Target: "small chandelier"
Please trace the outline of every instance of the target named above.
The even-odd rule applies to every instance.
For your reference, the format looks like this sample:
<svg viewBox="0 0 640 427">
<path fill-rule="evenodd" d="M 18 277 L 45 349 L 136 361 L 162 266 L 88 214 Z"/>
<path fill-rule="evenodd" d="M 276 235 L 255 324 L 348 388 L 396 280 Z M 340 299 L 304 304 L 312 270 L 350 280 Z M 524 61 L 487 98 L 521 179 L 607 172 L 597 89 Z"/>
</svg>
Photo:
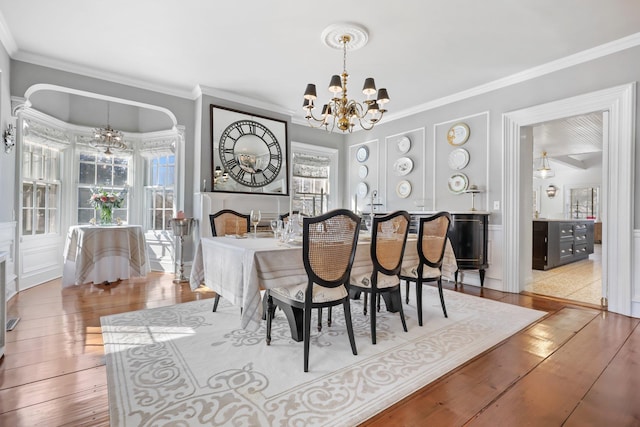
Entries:
<svg viewBox="0 0 640 427">
<path fill-rule="evenodd" d="M 113 154 L 111 150 L 127 150 L 127 145 L 123 142 L 124 135 L 119 131 L 113 129 L 109 123 L 110 107 L 110 103 L 108 103 L 107 116 L 107 125 L 103 128 L 94 128 L 94 136 L 90 143 L 90 145 L 100 150 L 104 150 L 104 154 L 109 155 Z"/>
<path fill-rule="evenodd" d="M 336 48 L 343 47 L 343 71 L 341 76 L 332 75 L 328 89 L 333 95 L 328 104 L 324 104 L 320 118 L 313 115 L 314 104 L 317 97 L 315 84 L 308 84 L 304 94 L 303 108 L 306 112 L 306 119 L 311 127 L 324 127 L 328 131 L 332 131 L 336 126 L 343 132 L 351 132 L 356 123 L 365 130 L 371 130 L 382 118 L 385 112 L 384 105 L 390 100 L 386 88 L 376 89 L 374 79 L 370 77 L 365 79 L 364 86 L 362 92 L 367 98 L 361 103 L 347 97 L 347 82 L 348 74 L 346 68 L 346 54 L 348 44 L 352 50 L 362 47 L 366 42 L 368 35 L 364 28 L 350 24 L 348 26 L 338 25 L 328 27 L 323 33 L 323 38 L 328 46 Z M 330 42 L 333 36 L 334 44 Z M 373 97 L 377 94 L 377 98 Z"/>
<path fill-rule="evenodd" d="M 534 171 L 534 177 L 544 179 L 550 178 L 555 176 L 555 172 L 550 168 L 549 163 L 547 156 L 547 152 L 543 151 L 541 160 L 540 161 L 540 167 Z"/>
</svg>

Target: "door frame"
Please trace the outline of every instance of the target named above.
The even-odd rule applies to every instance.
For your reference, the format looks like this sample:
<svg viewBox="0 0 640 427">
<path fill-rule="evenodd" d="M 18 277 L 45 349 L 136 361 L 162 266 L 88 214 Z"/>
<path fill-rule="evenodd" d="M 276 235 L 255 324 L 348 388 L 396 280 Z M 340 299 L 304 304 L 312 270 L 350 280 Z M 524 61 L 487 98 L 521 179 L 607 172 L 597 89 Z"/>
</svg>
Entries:
<svg viewBox="0 0 640 427">
<path fill-rule="evenodd" d="M 603 287 L 610 311 L 631 316 L 632 305 L 633 263 L 634 257 L 633 232 L 634 210 L 635 134 L 636 82 L 627 84 L 503 114 L 503 218 L 504 240 L 503 287 L 505 291 L 517 293 L 523 290 L 526 283 L 527 265 L 526 254 L 531 252 L 520 250 L 522 237 L 531 234 L 530 229 L 531 220 L 529 212 L 523 202 L 522 195 L 526 190 L 526 183 L 530 182 L 524 174 L 530 174 L 531 168 L 525 167 L 523 143 L 527 136 L 525 132 L 521 135 L 521 128 L 543 122 L 598 111 L 609 111 L 608 138 L 604 137 L 603 152 L 602 212 L 603 228 L 602 262 L 603 272 Z"/>
</svg>

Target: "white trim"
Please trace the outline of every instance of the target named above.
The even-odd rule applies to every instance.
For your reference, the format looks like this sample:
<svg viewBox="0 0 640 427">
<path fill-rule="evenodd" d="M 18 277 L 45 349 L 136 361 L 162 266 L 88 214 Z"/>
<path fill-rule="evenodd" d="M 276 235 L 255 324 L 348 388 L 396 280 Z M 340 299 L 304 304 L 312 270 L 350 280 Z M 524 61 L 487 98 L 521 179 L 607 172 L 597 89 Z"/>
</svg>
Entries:
<svg viewBox="0 0 640 427">
<path fill-rule="evenodd" d="M 613 41 L 575 54 L 528 69 L 472 88 L 437 99 L 394 113 L 387 113 L 385 122 L 393 121 L 436 108 L 520 83 L 578 65 L 640 45 L 640 32 Z"/>
<path fill-rule="evenodd" d="M 266 102 L 257 100 L 252 98 L 219 89 L 201 85 L 197 85 L 192 92 L 192 98 L 195 99 L 203 95 L 206 95 L 246 105 L 250 105 L 253 107 L 270 111 L 270 112 L 277 113 L 289 116 L 294 116 L 295 111 L 281 106 Z M 305 120 L 303 124 L 308 124 Z"/>
<path fill-rule="evenodd" d="M 328 201 L 328 208 L 335 209 L 341 205 L 341 188 L 339 185 L 340 180 L 339 167 L 339 150 L 334 148 L 319 146 L 301 142 L 291 141 L 291 150 L 290 159 L 293 159 L 293 151 L 328 156 L 330 160 L 330 166 L 329 187 L 331 191 Z M 293 169 L 293 162 L 290 161 L 291 168 Z"/>
<path fill-rule="evenodd" d="M 177 118 L 170 110 L 164 107 L 139 102 L 127 99 L 119 98 L 75 89 L 56 85 L 40 83 L 30 86 L 25 92 L 24 96 L 26 105 L 31 107 L 30 97 L 37 92 L 42 91 L 54 91 L 71 94 L 79 96 L 124 104 L 133 106 L 144 109 L 149 109 L 163 113 L 169 117 L 174 128 L 177 126 Z"/>
<path fill-rule="evenodd" d="M 610 311 L 626 315 L 631 315 L 631 289 L 634 270 L 633 224 L 634 214 L 634 184 L 635 152 L 635 105 L 636 83 L 628 84 L 503 114 L 503 169 L 504 283 L 504 291 L 519 292 L 524 285 L 524 271 L 519 255 L 521 234 L 526 235 L 525 227 L 529 226 L 529 213 L 523 211 L 519 202 L 522 191 L 520 160 L 522 155 L 520 147 L 520 128 L 541 122 L 598 111 L 609 110 L 609 142 L 603 146 L 603 180 L 602 184 L 603 220 L 603 281 L 609 284 L 608 306 Z"/>
</svg>

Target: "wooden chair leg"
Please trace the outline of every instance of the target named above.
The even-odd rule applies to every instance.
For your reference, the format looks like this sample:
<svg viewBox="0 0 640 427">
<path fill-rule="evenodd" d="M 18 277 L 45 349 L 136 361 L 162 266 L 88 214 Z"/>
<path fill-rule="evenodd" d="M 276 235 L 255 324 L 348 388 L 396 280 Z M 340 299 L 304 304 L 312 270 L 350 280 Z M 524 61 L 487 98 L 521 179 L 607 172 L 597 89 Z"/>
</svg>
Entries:
<svg viewBox="0 0 640 427">
<path fill-rule="evenodd" d="M 406 293 L 405 291 L 406 297 L 406 304 L 409 304 L 409 288 L 410 284 L 408 280 L 405 281 L 406 287 Z"/>
<path fill-rule="evenodd" d="M 331 327 L 332 323 L 332 306 L 328 307 L 328 312 L 327 321 L 328 327 Z"/>
<path fill-rule="evenodd" d="M 266 339 L 266 344 L 270 346 L 271 338 L 272 320 L 274 316 L 275 306 L 271 295 L 267 294 L 267 309 L 266 318 L 267 322 Z"/>
<path fill-rule="evenodd" d="M 402 299 L 400 288 L 401 287 L 398 287 L 397 292 L 397 301 L 399 302 L 398 307 L 399 312 L 404 331 L 408 332 L 407 326 L 401 301 Z"/>
<path fill-rule="evenodd" d="M 444 298 L 443 293 L 441 276 L 438 280 L 438 287 L 440 299 L 444 315 L 445 318 L 448 318 L 447 312 L 446 310 Z"/>
<path fill-rule="evenodd" d="M 357 355 L 357 351 L 352 323 L 351 316 L 350 303 L 347 297 L 343 303 L 346 324 L 353 355 Z"/>
<path fill-rule="evenodd" d="M 304 343 L 304 372 L 308 372 L 309 360 L 310 333 L 311 317 L 311 312 L 312 310 L 309 303 L 309 306 L 305 307 L 304 312 L 304 319 L 303 323 L 304 331 L 304 337 L 303 339 Z"/>
<path fill-rule="evenodd" d="M 216 312 L 220 298 L 220 295 L 218 294 L 216 294 L 213 307 L 213 312 Z"/>
<path fill-rule="evenodd" d="M 364 293 L 363 308 L 363 313 L 366 317 L 367 314 L 368 302 L 368 292 L 362 292 Z"/>
<path fill-rule="evenodd" d="M 371 334 L 372 344 L 375 345 L 376 343 L 376 306 L 375 308 L 376 302 L 376 296 L 380 294 L 372 294 L 370 300 L 370 310 Z"/>
<path fill-rule="evenodd" d="M 422 283 L 419 279 L 417 282 L 416 280 L 416 302 L 419 326 L 423 326 L 422 307 Z"/>
<path fill-rule="evenodd" d="M 318 314 L 317 327 L 317 331 L 320 332 L 321 332 L 322 328 L 322 313 L 323 309 L 322 308 L 318 308 Z"/>
<path fill-rule="evenodd" d="M 376 301 L 377 311 L 380 312 L 381 306 L 381 301 L 380 303 L 381 298 L 380 294 L 377 294 L 376 297 Z"/>
</svg>

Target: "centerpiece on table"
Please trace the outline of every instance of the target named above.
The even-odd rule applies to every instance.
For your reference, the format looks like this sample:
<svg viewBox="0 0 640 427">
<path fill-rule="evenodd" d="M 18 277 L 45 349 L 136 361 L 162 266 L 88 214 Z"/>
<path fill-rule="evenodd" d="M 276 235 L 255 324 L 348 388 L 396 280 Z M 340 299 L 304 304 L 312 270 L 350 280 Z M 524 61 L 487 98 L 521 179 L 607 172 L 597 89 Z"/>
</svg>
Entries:
<svg viewBox="0 0 640 427">
<path fill-rule="evenodd" d="M 124 203 L 127 192 L 126 188 L 118 192 L 104 190 L 103 188 L 92 189 L 92 193 L 89 202 L 94 209 L 100 211 L 100 225 L 110 225 L 113 221 L 113 209 L 122 207 Z"/>
</svg>

